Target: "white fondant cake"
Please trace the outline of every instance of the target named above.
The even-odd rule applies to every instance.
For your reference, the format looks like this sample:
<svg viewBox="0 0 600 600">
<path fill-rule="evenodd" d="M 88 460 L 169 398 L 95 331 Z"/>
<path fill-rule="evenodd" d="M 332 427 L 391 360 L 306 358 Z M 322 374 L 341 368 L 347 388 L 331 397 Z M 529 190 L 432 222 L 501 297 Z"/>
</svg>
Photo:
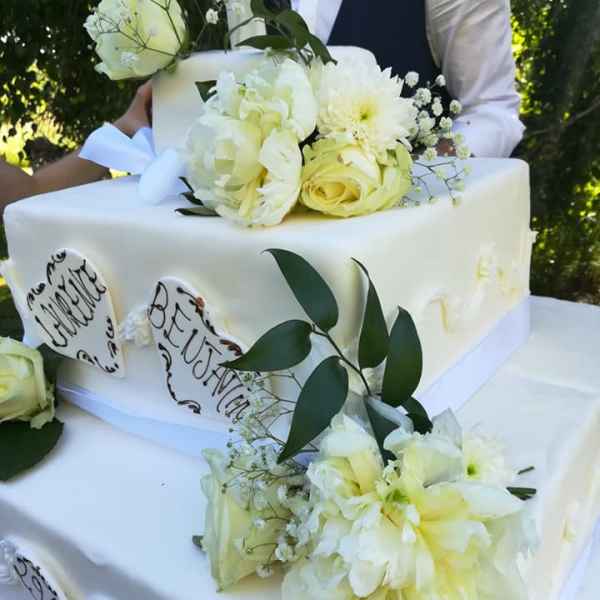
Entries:
<svg viewBox="0 0 600 600">
<path fill-rule="evenodd" d="M 158 347 L 122 342 L 124 358 L 123 378 L 118 378 L 84 361 L 67 361 L 62 373 L 62 385 L 87 390 L 126 415 L 223 433 L 244 402 L 239 379 L 218 366 L 239 347 L 246 348 L 275 324 L 304 315 L 265 249 L 282 248 L 301 254 L 327 279 L 340 303 L 340 323 L 332 332 L 340 347 L 353 347 L 363 306 L 364 290 L 361 275 L 351 257 L 364 263 L 379 291 L 385 315 L 391 322 L 399 305 L 407 309 L 415 319 L 424 349 L 423 393 L 487 335 L 497 322 L 526 298 L 532 237 L 529 228 L 528 167 L 520 161 L 475 159 L 462 202 L 456 207 L 439 187 L 437 203 L 397 209 L 360 218 L 338 220 L 312 215 L 293 215 L 280 226 L 268 229 L 241 229 L 223 219 L 184 218 L 174 212 L 186 202 L 175 197 L 157 207 L 147 207 L 138 199 L 134 178 L 104 182 L 22 201 L 6 209 L 5 220 L 11 260 L 4 268 L 29 330 L 47 341 L 53 342 L 28 308 L 27 295 L 45 276 L 50 260 L 61 248 L 74 249 L 94 265 L 108 288 L 118 323 L 128 329 L 142 306 L 150 306 L 150 320 Z M 76 283 L 68 276 L 55 278 L 55 300 L 44 309 L 55 328 L 57 341 L 77 345 L 79 338 L 68 333 L 83 328 L 75 322 L 80 306 Z M 105 348 L 105 328 L 96 315 L 83 330 L 95 332 L 99 349 Z M 176 287 L 159 286 L 159 282 L 173 276 L 192 292 L 177 298 Z M 31 253 L 31 240 L 36 239 L 36 251 Z M 65 354 L 75 357 L 78 346 Z M 66 281 L 66 291 L 59 288 Z"/>
<path fill-rule="evenodd" d="M 364 279 L 351 258 L 366 266 L 378 290 L 385 316 L 391 323 L 400 304 L 413 315 L 424 350 L 424 375 L 417 395 L 432 412 L 462 404 L 528 334 L 528 285 L 532 238 L 530 230 L 528 167 L 520 161 L 472 159 L 466 191 L 457 206 L 438 183 L 431 188 L 438 201 L 430 204 L 416 194 L 407 206 L 359 218 L 337 220 L 305 213 L 294 215 L 273 229 L 242 229 L 223 219 L 183 218 L 174 211 L 188 204 L 176 196 L 157 206 L 147 206 L 139 196 L 135 177 L 94 184 L 19 202 L 4 213 L 11 259 L 2 268 L 24 321 L 28 340 L 43 341 L 66 356 L 59 387 L 85 408 L 130 433 L 124 433 L 68 404 L 60 410 L 68 428 L 58 448 L 37 470 L 0 489 L 0 584 L 5 582 L 2 560 L 17 564 L 22 593 L 55 600 L 188 599 L 217 596 L 206 560 L 191 543 L 191 535 L 201 532 L 205 506 L 198 481 L 206 465 L 187 455 L 223 443 L 232 420 L 246 409 L 245 387 L 238 375 L 220 364 L 238 356 L 276 323 L 305 316 L 265 249 L 281 248 L 301 254 L 326 278 L 338 300 L 341 316 L 331 335 L 342 349 L 355 348 L 365 297 Z M 520 565 L 528 583 L 530 600 L 558 600 L 565 581 L 585 546 L 600 511 L 600 385 L 594 368 L 599 355 L 588 336 L 600 320 L 597 310 L 586 313 L 584 330 L 555 328 L 557 314 L 569 320 L 565 306 L 535 301 L 537 324 L 527 347 L 459 411 L 460 421 L 502 438 L 515 468 L 536 467 L 518 480 L 518 485 L 537 487 L 539 495 L 529 503 L 540 534 L 539 550 Z M 175 73 L 159 75 L 155 89 L 154 119 L 157 151 L 179 146 L 201 107 L 194 82 L 212 80 L 225 68 L 239 74 L 255 65 L 262 53 L 204 53 L 181 63 Z M 277 578 L 267 582 L 251 578 L 221 598 L 276 599 L 282 595 Z M 333 56 L 361 56 L 362 49 L 336 48 Z M 183 454 L 132 436 L 131 432 L 181 450 Z M 582 343 L 590 346 L 590 362 L 579 361 Z M 314 363 L 314 358 L 297 369 L 301 378 Z"/>
<path fill-rule="evenodd" d="M 76 409 L 65 405 L 59 416 L 67 423 L 67 433 L 57 450 L 36 470 L 0 489 L 0 536 L 40 558 L 52 556 L 43 566 L 71 600 L 197 600 L 235 599 L 244 600 L 275 600 L 281 597 L 277 578 L 268 581 L 250 577 L 234 589 L 217 594 L 205 556 L 191 543 L 191 535 L 201 532 L 205 501 L 200 491 L 200 474 L 206 469 L 196 460 L 127 435 Z M 502 438 L 515 467 L 536 466 L 536 470 L 519 479 L 518 484 L 538 486 L 539 496 L 527 503 L 541 529 L 539 550 L 527 566 L 530 600 L 590 600 L 597 598 L 596 555 L 588 571 L 583 564 L 584 586 L 576 585 L 574 595 L 561 596 L 561 587 L 593 532 L 593 523 L 600 513 L 600 382 L 593 364 L 571 364 L 581 351 L 598 360 L 599 353 L 594 332 L 600 327 L 600 309 L 551 300 L 533 299 L 533 334 L 527 345 L 458 413 L 463 425 L 480 425 L 486 433 Z M 0 585 L 0 599 L 30 600 L 26 594 Z M 523 367 L 543 360 L 545 371 L 523 375 Z"/>
</svg>

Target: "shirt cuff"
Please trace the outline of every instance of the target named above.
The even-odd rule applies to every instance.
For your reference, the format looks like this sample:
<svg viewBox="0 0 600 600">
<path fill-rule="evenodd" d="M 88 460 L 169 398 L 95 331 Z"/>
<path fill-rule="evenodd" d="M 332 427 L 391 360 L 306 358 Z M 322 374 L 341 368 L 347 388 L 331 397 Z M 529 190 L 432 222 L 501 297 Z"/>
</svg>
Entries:
<svg viewBox="0 0 600 600">
<path fill-rule="evenodd" d="M 515 148 L 522 138 L 525 127 L 518 118 L 485 112 L 471 113 L 465 112 L 456 119 L 453 130 L 455 134 L 461 134 L 464 138 L 464 142 L 475 157 L 498 158 L 506 158 L 510 157 Z"/>
</svg>

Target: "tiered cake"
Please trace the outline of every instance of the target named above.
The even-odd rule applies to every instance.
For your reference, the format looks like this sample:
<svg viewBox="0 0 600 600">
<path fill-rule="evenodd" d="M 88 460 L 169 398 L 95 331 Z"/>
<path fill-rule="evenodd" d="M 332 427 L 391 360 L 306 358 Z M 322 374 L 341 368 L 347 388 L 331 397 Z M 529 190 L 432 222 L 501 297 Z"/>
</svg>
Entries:
<svg viewBox="0 0 600 600">
<path fill-rule="evenodd" d="M 195 457 L 202 448 L 223 444 L 232 421 L 247 405 L 240 377 L 220 364 L 236 357 L 275 323 L 301 317 L 300 307 L 290 295 L 265 250 L 280 247 L 303 255 L 323 275 L 340 301 L 341 323 L 331 333 L 341 348 L 353 348 L 366 290 L 352 257 L 364 264 L 378 288 L 384 313 L 390 320 L 399 304 L 413 315 L 424 349 L 424 377 L 417 395 L 433 414 L 452 404 L 457 410 L 526 339 L 528 332 L 528 279 L 532 238 L 529 226 L 529 186 L 527 165 L 519 161 L 473 159 L 463 199 L 457 206 L 440 187 L 435 189 L 436 203 L 423 202 L 355 219 L 337 220 L 313 214 L 295 214 L 276 229 L 241 229 L 223 219 L 185 219 L 174 211 L 187 203 L 173 196 L 159 206 L 148 206 L 139 199 L 135 177 L 108 181 L 25 200 L 9 208 L 4 216 L 11 257 L 3 268 L 31 340 L 42 340 L 67 357 L 58 386 L 66 397 L 116 428 L 68 405 L 61 410 L 69 432 L 54 454 L 36 471 L 0 489 L 0 534 L 38 564 L 59 599 L 187 599 L 216 597 L 206 563 L 188 538 L 201 530 L 202 501 L 198 481 L 203 468 Z M 530 505 L 539 529 L 540 550 L 521 565 L 530 586 L 530 600 L 556 600 L 599 512 L 600 405 L 597 388 L 568 389 L 506 368 L 458 412 L 465 425 L 482 424 L 487 432 L 504 438 L 515 468 L 536 467 L 519 482 L 539 488 Z M 172 146 L 195 115 L 186 113 L 186 101 L 195 80 L 213 79 L 219 69 L 243 70 L 249 58 L 228 54 L 196 57 L 159 81 L 155 115 L 158 149 Z M 279 598 L 278 581 L 253 581 L 224 594 L 223 598 Z M 566 365 L 550 353 L 547 367 L 563 373 Z M 301 378 L 309 365 L 298 367 Z M 531 359 L 536 349 L 524 350 Z"/>
</svg>

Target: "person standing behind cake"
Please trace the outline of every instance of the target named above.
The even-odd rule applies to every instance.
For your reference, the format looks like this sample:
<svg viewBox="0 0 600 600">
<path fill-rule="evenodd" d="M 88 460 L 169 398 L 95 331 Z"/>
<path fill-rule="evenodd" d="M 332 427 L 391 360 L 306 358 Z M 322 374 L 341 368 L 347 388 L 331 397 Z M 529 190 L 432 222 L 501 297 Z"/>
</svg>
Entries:
<svg viewBox="0 0 600 600">
<path fill-rule="evenodd" d="M 515 64 L 512 52 L 512 36 L 510 20 L 510 0 L 291 0 L 291 7 L 302 15 L 313 32 L 329 45 L 352 45 L 371 50 L 382 67 L 391 66 L 394 73 L 403 77 L 409 71 L 419 72 L 421 83 L 432 82 L 443 73 L 450 96 L 461 103 L 464 112 L 455 120 L 454 131 L 463 135 L 472 155 L 482 157 L 509 157 L 522 138 L 524 127 L 519 118 L 520 98 L 515 85 Z M 290 8 L 290 0 L 271 0 L 273 6 Z M 438 148 L 443 153 L 452 152 L 452 146 Z"/>
</svg>

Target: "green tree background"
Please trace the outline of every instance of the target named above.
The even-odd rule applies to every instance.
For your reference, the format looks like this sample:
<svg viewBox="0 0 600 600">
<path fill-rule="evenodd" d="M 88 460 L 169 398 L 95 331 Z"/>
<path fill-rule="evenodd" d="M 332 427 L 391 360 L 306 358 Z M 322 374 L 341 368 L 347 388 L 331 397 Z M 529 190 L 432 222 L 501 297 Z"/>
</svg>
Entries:
<svg viewBox="0 0 600 600">
<path fill-rule="evenodd" d="M 539 233 L 533 260 L 532 289 L 534 293 L 600 304 L 600 3 L 596 0 L 513 0 L 514 44 L 518 67 L 518 81 L 523 100 L 523 119 L 527 126 L 527 133 L 516 154 L 530 163 L 532 172 L 533 226 Z M 4 147 L 18 148 L 8 158 L 25 166 L 39 164 L 80 143 L 88 133 L 104 121 L 113 119 L 125 109 L 136 86 L 133 82 L 114 83 L 93 70 L 96 59 L 89 39 L 82 26 L 94 3 L 80 0 L 3 0 L 0 12 L 0 131 Z M 208 0 L 181 0 L 197 30 L 200 25 L 200 15 L 207 7 Z M 223 34 L 214 27 L 206 43 L 207 47 L 218 47 Z M 23 139 L 29 140 L 24 148 L 20 147 Z"/>
</svg>

